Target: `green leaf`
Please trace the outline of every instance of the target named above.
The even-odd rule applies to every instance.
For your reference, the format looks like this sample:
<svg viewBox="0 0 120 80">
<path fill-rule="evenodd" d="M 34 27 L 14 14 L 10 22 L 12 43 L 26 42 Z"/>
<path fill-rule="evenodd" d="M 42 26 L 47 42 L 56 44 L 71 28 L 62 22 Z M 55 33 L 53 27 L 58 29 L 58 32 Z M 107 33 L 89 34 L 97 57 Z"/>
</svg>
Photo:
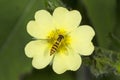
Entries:
<svg viewBox="0 0 120 80">
<path fill-rule="evenodd" d="M 98 43 L 98 44 L 100 47 L 109 48 L 110 43 L 109 32 L 110 34 L 113 30 L 115 26 L 116 22 L 116 0 L 109 0 L 111 1 L 107 0 L 91 0 L 93 1 L 89 0 L 82 0 L 87 10 L 88 14 L 89 17 L 91 21 L 93 26 L 95 29 L 97 39 Z"/>
<path fill-rule="evenodd" d="M 44 8 L 44 4 L 43 6 L 44 1 L 43 0 L 37 1 L 39 0 L 22 0 L 18 1 L 14 0 L 8 1 L 10 0 L 1 0 L 0 3 L 1 9 L 0 14 L 2 15 L 0 19 L 1 19 L 0 24 L 1 27 L 0 32 L 0 38 L 1 36 L 0 45 L 0 80 L 19 80 L 19 79 L 23 73 L 30 72 L 31 68 L 32 68 L 31 64 L 31 60 L 26 57 L 24 53 L 24 47 L 25 45 L 30 39 L 29 35 L 26 32 L 26 25 L 28 21 L 31 17 L 30 18 L 31 14 L 33 16 L 35 11 L 41 8 Z"/>
<path fill-rule="evenodd" d="M 119 16 L 120 12 L 120 1 L 118 0 L 117 1 L 116 14 L 116 19 L 117 17 L 116 24 L 112 33 L 111 34 L 111 39 L 112 41 L 111 42 L 110 49 L 115 50 L 120 52 L 120 14 Z"/>
<path fill-rule="evenodd" d="M 18 21 L 27 5 L 28 5 L 29 1 L 30 0 L 23 0 L 19 1 L 11 0 L 12 1 L 6 0 L 0 0 L 0 27 L 1 25 L 0 30 L 0 38 L 1 36 L 0 41 L 0 48 L 4 45 L 6 41 L 8 36 L 11 32 L 15 26 L 15 23 L 16 25 Z"/>
<path fill-rule="evenodd" d="M 111 33 L 110 35 L 111 41 L 110 49 L 117 51 L 119 51 L 120 53 L 120 48 L 119 50 L 120 46 L 120 41 L 119 34 L 116 35 L 115 33 Z M 115 30 L 115 32 L 119 32 L 117 31 Z M 119 30 L 120 30 L 120 29 L 116 28 Z"/>
<path fill-rule="evenodd" d="M 117 2 L 117 6 L 116 13 L 117 19 L 116 23 L 117 21 L 115 28 L 114 29 L 114 33 L 119 39 L 120 41 L 120 34 L 119 36 L 120 32 L 120 0 L 115 1 Z"/>
</svg>

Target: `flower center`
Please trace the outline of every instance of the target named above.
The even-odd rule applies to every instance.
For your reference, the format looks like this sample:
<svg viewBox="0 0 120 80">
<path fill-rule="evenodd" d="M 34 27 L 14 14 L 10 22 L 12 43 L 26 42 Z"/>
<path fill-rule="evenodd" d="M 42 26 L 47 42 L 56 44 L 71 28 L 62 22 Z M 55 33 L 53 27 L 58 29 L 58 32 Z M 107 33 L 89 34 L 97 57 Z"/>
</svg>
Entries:
<svg viewBox="0 0 120 80">
<path fill-rule="evenodd" d="M 48 41 L 50 49 L 50 55 L 52 55 L 56 53 L 61 52 L 63 53 L 63 51 L 66 51 L 68 46 L 70 43 L 70 36 L 68 36 L 65 30 L 58 30 L 60 29 L 53 31 L 52 30 L 48 36 L 49 40 Z"/>
</svg>

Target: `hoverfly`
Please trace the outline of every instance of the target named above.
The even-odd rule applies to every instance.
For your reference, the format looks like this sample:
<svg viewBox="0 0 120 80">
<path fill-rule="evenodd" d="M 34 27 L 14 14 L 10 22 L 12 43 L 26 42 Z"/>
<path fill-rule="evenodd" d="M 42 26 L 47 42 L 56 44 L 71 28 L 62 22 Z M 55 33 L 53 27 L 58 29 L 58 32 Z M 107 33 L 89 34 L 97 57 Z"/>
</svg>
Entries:
<svg viewBox="0 0 120 80">
<path fill-rule="evenodd" d="M 61 42 L 64 38 L 64 36 L 62 35 L 58 35 L 58 37 L 54 44 L 52 46 L 50 51 L 50 55 L 54 54 L 58 49 L 61 43 Z"/>
</svg>

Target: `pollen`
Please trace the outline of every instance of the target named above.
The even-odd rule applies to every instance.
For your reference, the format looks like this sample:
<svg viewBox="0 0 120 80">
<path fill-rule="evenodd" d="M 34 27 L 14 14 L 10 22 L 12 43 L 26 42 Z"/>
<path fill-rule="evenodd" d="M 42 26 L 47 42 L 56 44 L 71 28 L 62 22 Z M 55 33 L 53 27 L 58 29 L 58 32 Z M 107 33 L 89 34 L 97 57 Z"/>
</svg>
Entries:
<svg viewBox="0 0 120 80">
<path fill-rule="evenodd" d="M 50 55 L 55 54 L 59 52 L 65 52 L 67 50 L 68 46 L 70 43 L 70 36 L 67 35 L 66 31 L 61 29 L 62 30 L 56 29 L 58 30 L 51 31 L 49 35 L 48 36 L 48 40 L 50 52 Z"/>
</svg>

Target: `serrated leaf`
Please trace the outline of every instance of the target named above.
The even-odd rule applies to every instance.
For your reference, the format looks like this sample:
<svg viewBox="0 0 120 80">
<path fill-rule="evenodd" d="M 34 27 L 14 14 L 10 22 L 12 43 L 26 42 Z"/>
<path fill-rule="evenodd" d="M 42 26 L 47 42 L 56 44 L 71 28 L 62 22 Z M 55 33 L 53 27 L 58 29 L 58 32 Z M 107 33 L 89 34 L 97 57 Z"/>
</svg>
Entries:
<svg viewBox="0 0 120 80">
<path fill-rule="evenodd" d="M 117 73 L 119 69 L 120 64 L 119 66 L 119 64 L 117 64 L 120 60 L 120 53 L 118 52 L 116 52 L 114 51 L 101 48 L 95 48 L 94 54 L 91 56 L 90 57 L 92 58 L 88 58 L 91 60 L 87 60 L 89 61 L 92 60 L 91 61 L 88 66 L 90 66 L 90 69 L 93 74 L 94 75 L 98 77 L 99 76 L 105 74 L 111 73 L 111 72 L 115 74 L 120 74 L 118 73 Z"/>
<path fill-rule="evenodd" d="M 101 75 L 94 80 L 120 80 L 120 76 L 117 76 L 113 73 L 108 73 L 110 74 L 105 74 Z"/>
</svg>

